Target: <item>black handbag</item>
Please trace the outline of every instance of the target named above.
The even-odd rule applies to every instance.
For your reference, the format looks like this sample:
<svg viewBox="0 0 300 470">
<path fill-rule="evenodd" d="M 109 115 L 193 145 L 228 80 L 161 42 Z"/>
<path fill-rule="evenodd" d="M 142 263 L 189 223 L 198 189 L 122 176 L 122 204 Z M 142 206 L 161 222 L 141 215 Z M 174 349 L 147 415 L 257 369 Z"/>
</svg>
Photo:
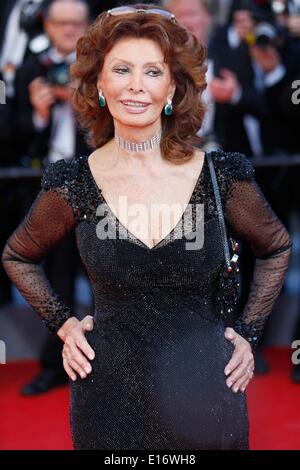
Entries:
<svg viewBox="0 0 300 470">
<path fill-rule="evenodd" d="M 215 198 L 220 230 L 223 244 L 224 254 L 224 263 L 219 274 L 219 286 L 216 299 L 220 316 L 225 319 L 234 318 L 234 314 L 236 313 L 239 294 L 239 288 L 238 275 L 239 271 L 238 262 L 238 243 L 231 237 L 228 238 L 225 223 L 221 199 L 217 180 L 211 155 L 207 153 L 207 156 L 210 172 Z"/>
</svg>

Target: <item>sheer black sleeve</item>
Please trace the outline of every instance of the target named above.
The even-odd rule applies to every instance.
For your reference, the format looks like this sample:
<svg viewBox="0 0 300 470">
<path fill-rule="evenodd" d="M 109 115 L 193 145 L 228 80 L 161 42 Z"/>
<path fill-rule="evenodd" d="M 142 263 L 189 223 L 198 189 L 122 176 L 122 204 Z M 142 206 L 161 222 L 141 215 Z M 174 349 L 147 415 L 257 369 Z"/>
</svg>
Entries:
<svg viewBox="0 0 300 470">
<path fill-rule="evenodd" d="M 269 205 L 255 179 L 255 171 L 251 162 L 241 153 L 223 154 L 218 160 L 219 176 L 223 190 L 223 200 L 225 220 L 232 235 L 248 241 L 255 257 L 255 266 L 248 299 L 241 316 L 236 321 L 234 328 L 238 333 L 249 341 L 254 350 L 262 333 L 264 325 L 282 288 L 286 273 L 288 268 L 292 245 L 291 239 L 286 229 Z"/>
<path fill-rule="evenodd" d="M 8 239 L 2 253 L 2 262 L 7 274 L 23 296 L 35 310 L 51 332 L 55 333 L 72 314 L 71 310 L 61 299 L 51 286 L 42 266 L 42 262 L 50 250 L 54 248 L 76 225 L 76 213 L 70 201 L 69 189 L 65 182 L 69 163 L 62 160 L 50 164 L 44 171 L 40 191 L 24 219 Z"/>
</svg>

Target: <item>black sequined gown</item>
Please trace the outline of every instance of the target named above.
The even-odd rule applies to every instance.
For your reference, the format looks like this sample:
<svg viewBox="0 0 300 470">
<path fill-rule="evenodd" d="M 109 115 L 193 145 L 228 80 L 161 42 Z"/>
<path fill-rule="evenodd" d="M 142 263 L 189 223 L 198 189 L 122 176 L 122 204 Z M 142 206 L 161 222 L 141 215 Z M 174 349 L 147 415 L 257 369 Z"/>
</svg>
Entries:
<svg viewBox="0 0 300 470">
<path fill-rule="evenodd" d="M 91 373 L 83 380 L 78 374 L 76 382 L 71 382 L 70 422 L 74 449 L 194 449 L 248 449 L 248 418 L 245 393 L 235 393 L 227 387 L 224 369 L 233 352 L 233 346 L 224 336 L 224 322 L 217 313 L 216 298 L 219 271 L 224 258 L 208 164 L 206 158 L 190 200 L 190 205 L 204 204 L 204 245 L 197 250 L 186 250 L 186 237 L 194 227 L 195 216 L 190 216 L 191 226 L 180 236 L 183 217 L 168 236 L 151 249 L 124 228 L 106 204 L 107 212 L 100 216 L 96 214 L 97 205 L 107 203 L 91 175 L 86 155 L 67 162 L 63 160 L 50 164 L 44 171 L 41 190 L 25 219 L 7 241 L 2 258 L 7 273 L 53 334 L 72 313 L 50 286 L 41 265 L 49 250 L 71 230 L 75 229 L 79 253 L 87 270 L 95 298 L 94 329 L 87 333 L 87 339 L 95 352 Z M 291 246 L 289 235 L 266 201 L 255 181 L 253 167 L 246 157 L 237 153 L 212 152 L 228 229 L 231 234 L 247 239 L 251 243 L 256 259 L 255 270 L 248 302 L 241 317 L 233 327 L 254 346 L 281 288 L 288 265 Z M 97 229 L 106 215 L 111 229 L 116 228 L 117 238 L 100 238 Z"/>
</svg>

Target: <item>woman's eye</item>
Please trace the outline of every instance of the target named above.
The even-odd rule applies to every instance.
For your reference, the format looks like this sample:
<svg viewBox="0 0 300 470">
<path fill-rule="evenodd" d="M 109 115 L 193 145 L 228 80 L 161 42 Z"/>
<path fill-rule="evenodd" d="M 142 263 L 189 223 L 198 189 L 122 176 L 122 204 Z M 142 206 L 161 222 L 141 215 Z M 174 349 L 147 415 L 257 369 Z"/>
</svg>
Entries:
<svg viewBox="0 0 300 470">
<path fill-rule="evenodd" d="M 146 72 L 149 75 L 153 77 L 162 75 L 162 72 L 160 70 L 156 69 L 152 69 Z M 118 68 L 114 68 L 113 71 L 120 74 L 124 74 L 129 72 L 129 69 L 125 67 L 116 67 Z"/>
<path fill-rule="evenodd" d="M 113 70 L 118 73 L 123 74 L 129 71 L 128 70 L 127 68 L 126 68 L 120 67 Z"/>
<path fill-rule="evenodd" d="M 149 76 L 157 76 L 162 75 L 162 72 L 160 70 L 154 69 L 153 70 L 149 70 L 147 73 L 151 75 Z"/>
</svg>

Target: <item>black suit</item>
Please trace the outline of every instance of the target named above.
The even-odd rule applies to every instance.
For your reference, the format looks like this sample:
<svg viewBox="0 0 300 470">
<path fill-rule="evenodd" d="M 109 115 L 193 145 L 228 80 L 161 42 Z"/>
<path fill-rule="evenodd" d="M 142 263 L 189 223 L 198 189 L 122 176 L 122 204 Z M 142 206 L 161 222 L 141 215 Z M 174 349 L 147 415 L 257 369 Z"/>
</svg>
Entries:
<svg viewBox="0 0 300 470">
<path fill-rule="evenodd" d="M 209 56 L 212 60 L 214 64 L 214 75 L 218 76 L 221 69 L 228 69 L 236 74 L 238 80 L 241 86 L 242 92 L 241 98 L 237 104 L 224 103 L 216 103 L 215 118 L 215 132 L 219 142 L 225 151 L 239 151 L 251 157 L 252 151 L 243 121 L 244 115 L 251 114 L 260 119 L 266 118 L 268 112 L 266 104 L 265 97 L 257 92 L 254 85 L 254 73 L 248 47 L 245 42 L 241 42 L 239 46 L 235 48 L 231 48 L 228 40 L 228 27 L 220 27 L 212 38 L 209 47 Z"/>
</svg>

